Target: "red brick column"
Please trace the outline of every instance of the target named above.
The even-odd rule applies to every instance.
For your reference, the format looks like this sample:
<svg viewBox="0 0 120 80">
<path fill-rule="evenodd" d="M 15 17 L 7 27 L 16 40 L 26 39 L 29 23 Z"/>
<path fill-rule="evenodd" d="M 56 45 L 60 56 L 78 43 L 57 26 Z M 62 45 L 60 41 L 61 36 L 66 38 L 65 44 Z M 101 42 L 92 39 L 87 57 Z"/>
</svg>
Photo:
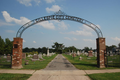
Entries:
<svg viewBox="0 0 120 80">
<path fill-rule="evenodd" d="M 105 38 L 98 38 L 96 39 L 97 45 L 97 66 L 100 68 L 105 68 L 105 55 L 106 47 L 105 42 Z"/>
<path fill-rule="evenodd" d="M 23 39 L 21 38 L 14 38 L 13 47 L 12 60 L 12 68 L 19 68 L 17 69 L 22 68 L 22 49 Z"/>
</svg>

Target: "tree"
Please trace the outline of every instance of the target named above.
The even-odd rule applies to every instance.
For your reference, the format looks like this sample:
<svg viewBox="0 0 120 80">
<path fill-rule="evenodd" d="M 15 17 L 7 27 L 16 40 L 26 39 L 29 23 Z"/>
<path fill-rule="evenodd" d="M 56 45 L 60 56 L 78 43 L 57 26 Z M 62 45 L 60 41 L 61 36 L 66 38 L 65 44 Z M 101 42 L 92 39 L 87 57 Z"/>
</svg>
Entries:
<svg viewBox="0 0 120 80">
<path fill-rule="evenodd" d="M 54 48 L 54 51 L 57 53 L 62 53 L 62 51 L 64 47 L 64 45 L 62 44 L 58 44 L 60 43 L 55 42 L 53 46 L 52 44 L 52 48 Z"/>
<path fill-rule="evenodd" d="M 42 52 L 42 49 L 40 47 L 37 49 L 38 53 Z"/>
<path fill-rule="evenodd" d="M 120 50 L 120 42 L 118 45 L 118 46 Z"/>
<path fill-rule="evenodd" d="M 42 47 L 42 53 L 48 54 L 47 53 L 47 48 L 46 47 Z"/>
<path fill-rule="evenodd" d="M 1 37 L 0 35 L 0 54 L 4 54 L 4 49 L 5 45 L 4 41 Z"/>
<path fill-rule="evenodd" d="M 84 51 L 87 52 L 90 50 L 89 47 L 84 47 Z"/>
<path fill-rule="evenodd" d="M 27 47 L 23 49 L 23 52 L 30 52 L 30 49 Z"/>
<path fill-rule="evenodd" d="M 4 50 L 5 54 L 12 54 L 12 48 L 13 46 L 12 41 L 10 41 L 7 37 L 5 40 L 5 45 Z"/>
</svg>

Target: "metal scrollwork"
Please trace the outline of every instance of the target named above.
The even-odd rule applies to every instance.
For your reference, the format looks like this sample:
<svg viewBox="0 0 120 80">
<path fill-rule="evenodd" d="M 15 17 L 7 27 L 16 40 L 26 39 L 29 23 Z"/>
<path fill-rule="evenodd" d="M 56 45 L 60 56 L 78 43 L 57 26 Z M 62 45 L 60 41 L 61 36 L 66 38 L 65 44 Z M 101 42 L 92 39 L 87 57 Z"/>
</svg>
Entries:
<svg viewBox="0 0 120 80">
<path fill-rule="evenodd" d="M 78 22 L 86 25 L 91 28 L 97 33 L 98 37 L 98 38 L 103 37 L 103 35 L 101 31 L 97 26 L 90 22 L 84 19 L 78 17 L 66 15 L 65 13 L 60 10 L 57 12 L 53 14 L 55 15 L 46 16 L 35 19 L 25 24 L 21 27 L 20 28 L 17 33 L 16 36 L 17 37 L 21 37 L 22 33 L 28 28 L 33 25 L 39 23 L 43 21 L 52 20 L 59 20 L 57 21 L 65 20 L 69 20 Z"/>
</svg>

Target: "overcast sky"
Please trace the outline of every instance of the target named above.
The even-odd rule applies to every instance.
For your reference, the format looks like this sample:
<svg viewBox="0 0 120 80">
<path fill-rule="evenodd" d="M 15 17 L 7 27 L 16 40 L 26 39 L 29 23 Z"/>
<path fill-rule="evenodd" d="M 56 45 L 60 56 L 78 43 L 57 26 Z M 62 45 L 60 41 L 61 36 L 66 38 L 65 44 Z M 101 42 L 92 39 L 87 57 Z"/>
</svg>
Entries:
<svg viewBox="0 0 120 80">
<path fill-rule="evenodd" d="M 20 27 L 29 21 L 40 17 L 51 15 L 60 10 L 64 12 L 68 15 L 77 17 L 82 18 L 91 22 L 99 27 L 103 34 L 103 37 L 106 38 L 106 45 L 110 45 L 109 46 L 113 44 L 117 46 L 120 41 L 120 0 L 0 0 L 0 35 L 3 39 L 8 38 L 11 40 L 15 37 L 17 32 Z M 86 26 L 81 23 L 79 23 L 74 21 L 70 21 L 68 20 L 64 21 L 50 20 L 52 21 L 47 21 L 41 22 L 38 24 L 34 25 L 27 29 L 26 29 L 22 35 L 23 41 L 23 48 L 26 47 L 32 48 L 32 47 L 36 48 L 41 47 L 47 47 L 51 48 L 51 46 L 54 42 L 63 43 L 66 47 L 70 46 L 74 46 L 80 49 L 82 49 L 87 46 L 92 48 L 95 49 L 96 47 L 96 38 L 98 37 L 94 30 L 93 30 L 87 26 Z"/>
</svg>

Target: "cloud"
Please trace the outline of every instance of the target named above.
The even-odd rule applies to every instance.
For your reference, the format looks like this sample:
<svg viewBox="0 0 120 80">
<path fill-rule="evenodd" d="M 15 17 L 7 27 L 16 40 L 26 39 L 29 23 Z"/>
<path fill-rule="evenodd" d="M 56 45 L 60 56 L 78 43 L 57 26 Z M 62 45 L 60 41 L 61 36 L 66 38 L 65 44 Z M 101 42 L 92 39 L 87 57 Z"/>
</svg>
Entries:
<svg viewBox="0 0 120 80">
<path fill-rule="evenodd" d="M 46 10 L 48 13 L 52 12 L 56 12 L 60 10 L 62 8 L 57 5 L 54 5 L 50 8 L 47 7 Z"/>
<path fill-rule="evenodd" d="M 26 42 L 24 39 L 23 42 Z"/>
<path fill-rule="evenodd" d="M 58 27 L 59 25 L 59 29 L 64 29 L 64 30 L 68 29 L 66 24 L 62 21 L 63 22 L 59 22 Z"/>
<path fill-rule="evenodd" d="M 83 39 L 83 41 L 90 42 L 95 42 L 95 40 L 87 39 Z"/>
<path fill-rule="evenodd" d="M 116 41 L 120 41 L 120 38 L 116 37 L 114 38 L 112 37 L 110 38 Z"/>
<path fill-rule="evenodd" d="M 38 0 L 34 0 L 36 3 L 36 5 L 40 5 L 38 4 L 42 1 Z"/>
<path fill-rule="evenodd" d="M 93 36 L 91 32 L 89 32 L 82 30 L 84 31 L 77 30 L 75 31 L 68 32 L 68 34 L 78 35 L 87 36 Z"/>
<path fill-rule="evenodd" d="M 15 33 L 15 31 L 11 30 L 6 30 L 7 33 Z"/>
<path fill-rule="evenodd" d="M 5 18 L 6 22 L 15 22 L 17 24 L 22 25 L 30 21 L 30 20 L 24 17 L 20 17 L 20 20 L 12 17 L 10 15 L 7 11 L 2 11 L 3 17 Z"/>
<path fill-rule="evenodd" d="M 22 4 L 26 6 L 32 6 L 32 2 L 31 4 L 32 1 L 36 3 L 36 5 L 40 5 L 38 4 L 42 1 L 40 0 L 16 0 L 21 4 Z"/>
<path fill-rule="evenodd" d="M 31 1 L 33 0 L 16 0 L 21 4 L 22 4 L 26 6 L 32 6 Z"/>
<path fill-rule="evenodd" d="M 33 43 L 36 43 L 36 41 L 33 41 Z"/>
<path fill-rule="evenodd" d="M 54 0 L 44 0 L 47 2 L 45 3 L 51 3 L 56 1 Z"/>
<path fill-rule="evenodd" d="M 48 21 L 45 21 L 38 24 L 40 25 L 47 29 L 53 29 L 54 31 L 55 27 L 54 24 Z"/>
<path fill-rule="evenodd" d="M 0 21 L 0 26 L 13 26 L 15 24 L 8 23 L 1 20 Z"/>
<path fill-rule="evenodd" d="M 6 22 L 11 22 L 15 22 L 16 24 L 23 25 L 28 22 L 30 21 L 30 20 L 24 17 L 20 17 L 20 19 L 16 19 L 16 18 L 10 16 L 10 14 L 6 11 L 2 11 L 3 15 L 4 19 L 5 17 Z M 46 21 L 36 24 L 39 25 L 47 29 L 55 29 L 55 28 L 54 24 L 48 21 Z M 8 23 L 8 24 L 9 24 L 10 23 Z M 1 25 L 1 24 L 0 23 L 0 25 Z"/>
<path fill-rule="evenodd" d="M 73 38 L 74 42 L 75 41 L 79 40 L 77 38 Z"/>
<path fill-rule="evenodd" d="M 51 42 L 56 42 L 53 40 L 51 40 Z"/>
<path fill-rule="evenodd" d="M 95 31 L 93 29 L 83 24 L 82 28 L 80 28 L 80 30 L 73 31 L 67 32 L 66 33 L 60 32 L 62 34 L 70 34 L 82 36 L 93 36 L 92 32 Z M 99 25 L 99 27 L 100 27 L 100 26 Z"/>
<path fill-rule="evenodd" d="M 64 37 L 64 39 L 68 40 L 72 40 L 68 37 Z"/>
</svg>

